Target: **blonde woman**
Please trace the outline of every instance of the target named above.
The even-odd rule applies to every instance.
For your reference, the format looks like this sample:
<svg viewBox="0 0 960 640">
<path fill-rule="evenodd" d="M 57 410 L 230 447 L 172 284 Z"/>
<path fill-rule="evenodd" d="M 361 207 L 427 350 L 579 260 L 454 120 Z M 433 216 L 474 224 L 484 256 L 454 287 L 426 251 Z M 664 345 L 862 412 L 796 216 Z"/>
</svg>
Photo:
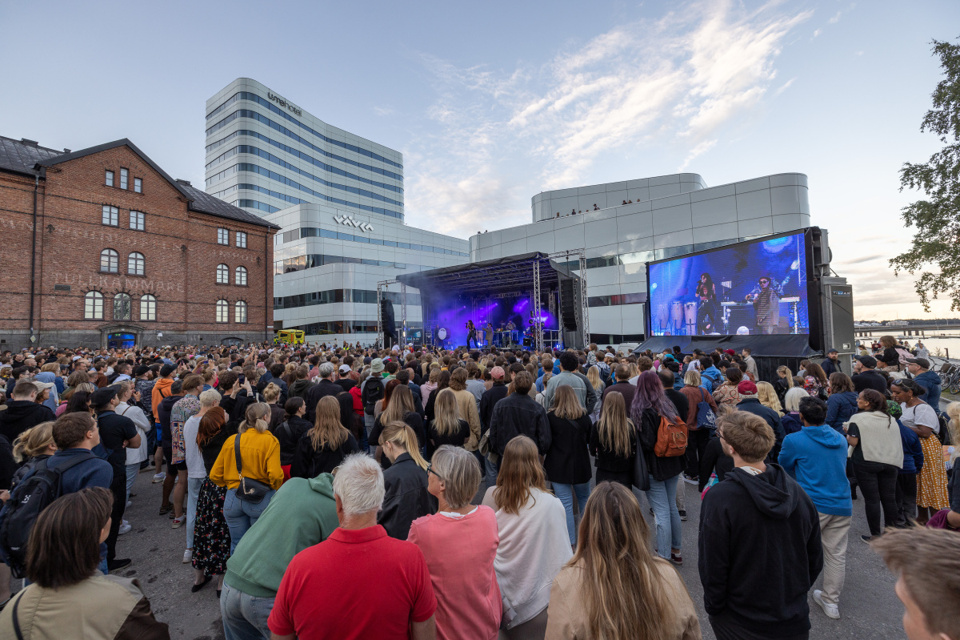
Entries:
<svg viewBox="0 0 960 640">
<path fill-rule="evenodd" d="M 22 465 L 14 472 L 10 486 L 11 490 L 27 475 L 35 469 L 38 463 L 49 458 L 58 450 L 53 437 L 53 421 L 47 421 L 39 424 L 24 431 L 14 440 L 12 449 L 14 461 Z"/>
<path fill-rule="evenodd" d="M 291 477 L 314 478 L 323 473 L 329 473 L 342 462 L 347 455 L 359 452 L 359 446 L 353 435 L 344 427 L 340 418 L 340 403 L 335 396 L 325 396 L 317 403 L 315 423 L 298 441 L 291 467 Z"/>
<path fill-rule="evenodd" d="M 581 520 L 579 542 L 574 556 L 558 574 L 551 589 L 546 640 L 628 638 L 655 638 L 665 640 L 694 640 L 702 637 L 695 607 L 680 575 L 668 562 L 650 553 L 649 529 L 637 500 L 628 489 L 617 483 L 599 483 L 587 503 Z"/>
<path fill-rule="evenodd" d="M 383 450 L 384 455 L 390 459 L 391 465 L 384 472 L 385 493 L 381 509 L 378 515 L 378 524 L 382 525 L 389 536 L 401 540 L 407 539 L 411 523 L 416 519 L 429 514 L 432 510 L 429 497 L 427 477 L 427 463 L 420 454 L 416 435 L 408 425 L 401 421 L 393 421 L 386 424 L 378 441 Z"/>
<path fill-rule="evenodd" d="M 594 365 L 587 370 L 587 378 L 594 390 L 597 398 L 601 398 L 605 386 L 604 382 L 601 380 L 598 366 Z M 592 422 L 596 422 L 599 418 L 599 414 L 601 409 L 601 403 L 597 402 L 593 412 L 589 416 Z"/>
<path fill-rule="evenodd" d="M 785 406 L 785 396 L 789 389 L 794 387 L 794 379 L 793 374 L 787 366 L 782 365 L 777 368 L 777 374 L 778 378 L 773 384 L 778 397 L 782 406 Z"/>
<path fill-rule="evenodd" d="M 435 415 L 434 419 L 427 428 L 427 439 L 426 443 L 427 459 L 432 459 L 433 454 L 441 445 L 449 445 L 457 447 L 463 447 L 470 437 L 470 426 L 468 422 L 460 418 L 458 403 L 454 392 L 449 389 L 444 389 L 439 392 L 435 402 Z"/>
<path fill-rule="evenodd" d="M 535 399 L 539 404 L 545 408 L 549 408 L 547 405 L 547 400 L 544 395 L 544 392 L 538 392 Z M 546 371 L 543 375 L 542 380 L 543 386 L 545 390 L 547 384 L 553 375 L 551 371 Z"/>
<path fill-rule="evenodd" d="M 268 418 L 268 428 L 271 433 L 275 433 L 277 428 L 283 423 L 285 413 L 282 407 L 277 404 L 281 394 L 281 388 L 273 382 L 269 382 L 262 392 L 263 400 L 270 408 L 270 415 Z"/>
<path fill-rule="evenodd" d="M 471 435 L 464 447 L 468 452 L 477 450 L 481 434 L 481 427 L 476 397 L 465 388 L 468 375 L 466 369 L 460 367 L 451 374 L 449 387 L 455 394 L 461 418 L 467 421 L 470 427 Z"/>
<path fill-rule="evenodd" d="M 762 405 L 774 410 L 779 416 L 783 416 L 783 408 L 773 385 L 764 381 L 760 381 L 756 383 L 758 392 L 757 393 L 758 399 Z"/>
<path fill-rule="evenodd" d="M 595 457 L 596 475 L 596 482 L 610 481 L 622 484 L 628 488 L 632 488 L 634 454 L 636 445 L 636 428 L 628 418 L 622 393 L 613 391 L 604 399 L 600 419 L 591 429 L 589 446 L 591 454 Z"/>
<path fill-rule="evenodd" d="M 227 439 L 210 473 L 212 483 L 227 489 L 223 511 L 231 536 L 231 554 L 248 529 L 253 525 L 268 505 L 273 495 L 283 482 L 284 477 L 280 462 L 279 444 L 275 436 L 267 430 L 271 407 L 264 403 L 253 403 L 246 408 L 245 420 L 240 423 L 237 434 Z M 241 471 L 244 478 L 263 483 L 271 488 L 259 503 L 240 500 L 236 494 L 240 483 Z M 237 449 L 240 453 L 242 470 L 237 469 Z"/>
<path fill-rule="evenodd" d="M 572 556 L 563 504 L 547 491 L 545 473 L 540 461 L 537 445 L 527 436 L 515 436 L 505 447 L 496 486 L 488 489 L 481 503 L 495 510 L 499 534 L 499 544 L 494 565 L 501 593 L 503 617 L 501 625 L 502 634 L 511 639 L 544 637 L 549 599 L 549 588 L 560 569 Z"/>
<path fill-rule="evenodd" d="M 434 368 L 431 368 L 428 381 L 423 384 L 420 388 L 421 392 L 422 406 L 426 406 L 429 400 L 431 393 L 437 389 L 440 375 L 440 369 L 438 365 Z"/>
<path fill-rule="evenodd" d="M 426 441 L 426 434 L 421 416 L 416 412 L 412 392 L 409 387 L 394 380 L 387 383 L 386 394 L 384 399 L 385 407 L 381 413 L 376 418 L 369 437 L 371 444 L 378 443 L 381 434 L 389 422 L 402 422 L 410 426 L 416 436 L 417 444 L 415 448 L 419 451 Z M 378 447 L 374 455 L 380 462 L 382 467 L 385 471 L 391 464 L 389 457 L 384 455 L 382 449 Z M 435 410 L 436 399 L 431 409 Z"/>
</svg>

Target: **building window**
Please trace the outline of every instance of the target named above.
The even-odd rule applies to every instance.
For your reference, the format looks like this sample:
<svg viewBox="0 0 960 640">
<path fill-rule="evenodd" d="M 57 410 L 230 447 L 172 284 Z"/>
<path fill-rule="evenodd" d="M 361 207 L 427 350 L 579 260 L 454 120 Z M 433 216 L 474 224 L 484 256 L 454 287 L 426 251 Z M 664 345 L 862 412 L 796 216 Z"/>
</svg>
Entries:
<svg viewBox="0 0 960 640">
<path fill-rule="evenodd" d="M 236 232 L 236 247 L 241 248 L 247 248 L 247 234 L 244 232 Z"/>
<path fill-rule="evenodd" d="M 134 230 L 145 231 L 145 214 L 142 212 L 130 210 L 129 223 L 130 229 Z"/>
<path fill-rule="evenodd" d="M 216 323 L 225 323 L 229 322 L 229 303 L 225 300 L 218 300 L 216 303 Z"/>
<path fill-rule="evenodd" d="M 120 189 L 128 189 L 128 181 L 129 173 L 127 169 L 121 167 L 120 174 Z"/>
<path fill-rule="evenodd" d="M 239 286 L 247 286 L 247 269 L 242 266 L 238 266 L 235 271 L 235 284 Z"/>
<path fill-rule="evenodd" d="M 156 299 L 153 295 L 147 294 L 140 297 L 140 321 L 156 321 Z"/>
<path fill-rule="evenodd" d="M 140 178 L 134 178 L 134 191 L 137 193 L 142 193 L 142 179 Z"/>
<path fill-rule="evenodd" d="M 137 252 L 129 253 L 128 260 L 128 275 L 143 276 L 145 271 L 145 258 L 143 254 Z"/>
<path fill-rule="evenodd" d="M 229 230 L 224 228 L 218 228 L 217 236 L 217 240 L 218 244 L 223 245 L 229 245 Z"/>
<path fill-rule="evenodd" d="M 114 172 L 109 170 L 105 170 L 105 185 L 112 187 L 114 186 Z"/>
<path fill-rule="evenodd" d="M 119 225 L 119 208 L 107 205 L 102 205 L 102 224 L 115 227 Z"/>
<path fill-rule="evenodd" d="M 229 284 L 229 267 L 225 264 L 218 264 L 217 269 L 216 280 L 217 284 Z"/>
<path fill-rule="evenodd" d="M 118 273 L 119 253 L 112 249 L 104 249 L 100 255 L 100 271 L 108 273 Z"/>
<path fill-rule="evenodd" d="M 96 291 L 90 291 L 85 294 L 84 299 L 84 320 L 103 320 L 103 308 L 104 298 L 102 294 Z"/>
<path fill-rule="evenodd" d="M 247 323 L 247 305 L 244 301 L 239 301 L 235 303 L 235 323 Z"/>
<path fill-rule="evenodd" d="M 131 318 L 131 297 L 125 293 L 119 293 L 114 296 L 113 303 L 113 317 L 114 321 L 129 321 Z"/>
</svg>

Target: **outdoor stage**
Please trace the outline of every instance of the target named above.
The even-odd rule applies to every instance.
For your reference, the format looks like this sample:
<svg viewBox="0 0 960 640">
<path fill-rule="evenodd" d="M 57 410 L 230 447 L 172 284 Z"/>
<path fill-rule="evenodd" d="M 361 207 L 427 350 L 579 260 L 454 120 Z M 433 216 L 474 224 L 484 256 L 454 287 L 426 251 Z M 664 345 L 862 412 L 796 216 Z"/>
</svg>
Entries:
<svg viewBox="0 0 960 640">
<path fill-rule="evenodd" d="M 586 262 L 583 250 L 545 254 L 537 252 L 402 275 L 395 280 L 378 283 L 378 303 L 390 285 L 399 283 L 401 296 L 400 324 L 397 328 L 400 341 L 406 337 L 406 288 L 419 289 L 423 321 L 422 344 L 446 348 L 466 346 L 468 338 L 467 322 L 473 320 L 481 346 L 491 347 L 486 337 L 492 334 L 494 346 L 518 345 L 540 350 L 559 346 L 582 348 L 589 342 L 586 281 Z M 575 259 L 580 262 L 579 277 L 559 264 Z M 378 335 L 383 345 L 384 333 L 383 322 L 378 322 Z"/>
</svg>

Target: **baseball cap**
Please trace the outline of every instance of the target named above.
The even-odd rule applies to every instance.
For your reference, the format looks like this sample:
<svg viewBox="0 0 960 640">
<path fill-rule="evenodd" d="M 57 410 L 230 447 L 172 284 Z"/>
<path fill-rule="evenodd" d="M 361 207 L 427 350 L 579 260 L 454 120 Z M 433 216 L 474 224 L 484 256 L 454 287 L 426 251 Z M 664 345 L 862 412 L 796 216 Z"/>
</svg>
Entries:
<svg viewBox="0 0 960 640">
<path fill-rule="evenodd" d="M 833 348 L 829 350 L 828 349 L 827 354 L 834 353 L 839 353 L 839 351 L 837 349 Z"/>
<path fill-rule="evenodd" d="M 867 355 L 865 356 L 856 356 L 856 358 L 860 363 L 869 368 L 876 368 L 877 364 L 877 360 L 872 356 Z"/>
<path fill-rule="evenodd" d="M 348 365 L 344 364 L 339 367 L 339 371 L 341 374 L 350 373 L 351 369 L 352 368 Z"/>
<path fill-rule="evenodd" d="M 737 385 L 737 390 L 740 395 L 756 395 L 758 391 L 757 387 L 755 383 L 749 380 L 743 380 Z"/>
<path fill-rule="evenodd" d="M 928 369 L 931 367 L 930 363 L 927 359 L 923 358 L 906 358 L 906 362 L 919 365 L 921 368 Z"/>
<path fill-rule="evenodd" d="M 109 386 L 107 387 L 99 388 L 92 393 L 90 397 L 90 402 L 93 407 L 103 406 L 107 404 L 117 395 L 118 389 L 116 386 Z"/>
<path fill-rule="evenodd" d="M 496 366 L 491 369 L 490 374 L 493 379 L 503 379 L 505 374 L 504 370 L 501 366 Z"/>
</svg>

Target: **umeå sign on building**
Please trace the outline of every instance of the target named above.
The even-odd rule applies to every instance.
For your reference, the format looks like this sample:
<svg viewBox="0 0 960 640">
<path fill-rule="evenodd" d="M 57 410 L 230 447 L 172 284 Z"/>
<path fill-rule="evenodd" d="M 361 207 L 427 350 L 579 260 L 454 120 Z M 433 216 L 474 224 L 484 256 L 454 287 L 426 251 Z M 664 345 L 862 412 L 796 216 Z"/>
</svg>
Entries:
<svg viewBox="0 0 960 640">
<path fill-rule="evenodd" d="M 275 101 L 279 105 L 286 108 L 292 112 L 299 116 L 302 115 L 302 111 L 294 105 L 277 95 L 271 92 L 268 92 L 268 99 Z"/>
<path fill-rule="evenodd" d="M 363 231 L 373 231 L 374 227 L 368 223 L 358 221 L 347 215 L 334 215 L 334 221 L 342 225 L 354 227 Z"/>
</svg>

